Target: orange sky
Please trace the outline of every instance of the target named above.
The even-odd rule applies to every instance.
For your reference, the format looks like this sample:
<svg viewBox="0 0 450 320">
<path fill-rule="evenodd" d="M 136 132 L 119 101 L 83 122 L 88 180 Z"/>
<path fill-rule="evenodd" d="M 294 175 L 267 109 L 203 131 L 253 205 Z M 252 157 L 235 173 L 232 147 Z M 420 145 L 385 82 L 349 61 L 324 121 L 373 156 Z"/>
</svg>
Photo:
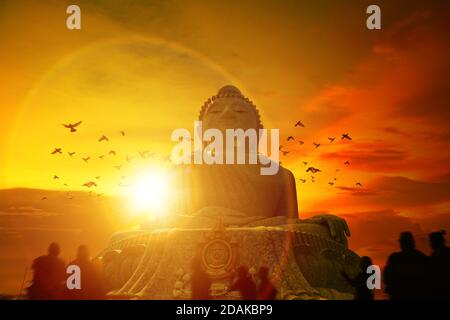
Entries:
<svg viewBox="0 0 450 320">
<path fill-rule="evenodd" d="M 365 28 L 365 9 L 371 1 L 313 1 L 286 1 L 282 4 L 276 1 L 163 1 L 113 1 L 77 1 L 82 11 L 82 31 L 68 31 L 65 26 L 65 9 L 71 1 L 14 1 L 0 4 L 0 189 L 22 188 L 58 190 L 49 204 L 41 204 L 42 191 L 21 191 L 22 198 L 0 190 L 0 259 L 5 267 L 0 270 L 0 292 L 16 292 L 24 267 L 34 255 L 42 253 L 51 237 L 59 238 L 71 250 L 80 241 L 88 242 L 99 251 L 112 231 L 131 225 L 127 204 L 113 198 L 101 203 L 81 197 L 76 205 L 65 203 L 66 190 L 83 190 L 82 184 L 98 175 L 103 176 L 96 191 L 112 197 L 126 194 L 117 183 L 131 181 L 151 162 L 139 159 L 138 151 L 151 150 L 163 155 L 171 151 L 170 133 L 175 127 L 191 128 L 203 102 L 225 84 L 236 84 L 260 109 L 265 127 L 280 128 L 284 149 L 291 151 L 281 162 L 296 175 L 301 218 L 317 212 L 326 212 L 347 218 L 352 231 L 351 247 L 360 254 L 369 254 L 378 263 L 384 263 L 388 252 L 396 249 L 399 231 L 410 230 L 417 234 L 421 248 L 426 249 L 426 233 L 441 228 L 450 229 L 450 191 L 449 80 L 450 58 L 448 4 L 444 1 L 378 1 L 382 11 L 382 31 L 370 31 Z M 322 170 L 313 184 L 301 161 L 307 161 Z M 82 120 L 79 132 L 71 134 L 60 124 Z M 80 209 L 88 223 L 78 224 L 66 217 Z M 114 220 L 107 214 L 116 200 L 124 206 L 114 210 Z M 290 134 L 304 141 L 304 145 L 285 141 Z M 352 142 L 338 141 L 342 133 L 350 133 Z M 49 156 L 55 147 L 63 147 L 63 155 Z M 103 133 L 110 138 L 109 142 L 96 142 Z M 115 149 L 119 155 L 97 158 Z M 306 128 L 292 127 L 299 118 Z M 125 160 L 126 154 L 135 158 L 129 165 Z M 41 239 L 30 248 L 30 239 Z M 80 157 L 91 156 L 88 165 Z M 118 172 L 113 166 L 121 164 L 125 166 Z M 326 137 L 338 137 L 333 144 Z M 72 159 L 67 151 L 77 151 Z M 322 143 L 317 150 L 313 142 Z M 62 179 L 52 180 L 55 173 Z M 100 233 L 93 229 L 104 226 Z"/>
</svg>

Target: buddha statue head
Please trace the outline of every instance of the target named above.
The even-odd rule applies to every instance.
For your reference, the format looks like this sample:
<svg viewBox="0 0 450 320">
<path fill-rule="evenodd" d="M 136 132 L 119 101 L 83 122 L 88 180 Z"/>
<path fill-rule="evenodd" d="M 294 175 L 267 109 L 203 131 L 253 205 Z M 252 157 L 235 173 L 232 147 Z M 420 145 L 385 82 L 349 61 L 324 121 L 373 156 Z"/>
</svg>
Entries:
<svg viewBox="0 0 450 320">
<path fill-rule="evenodd" d="M 203 122 L 203 128 L 206 130 L 212 128 L 218 129 L 223 132 L 227 129 L 244 129 L 242 130 L 253 129 L 257 130 L 263 128 L 258 111 L 252 101 L 242 95 L 239 89 L 234 86 L 226 85 L 220 89 L 216 95 L 208 99 L 203 105 L 198 119 Z"/>
</svg>

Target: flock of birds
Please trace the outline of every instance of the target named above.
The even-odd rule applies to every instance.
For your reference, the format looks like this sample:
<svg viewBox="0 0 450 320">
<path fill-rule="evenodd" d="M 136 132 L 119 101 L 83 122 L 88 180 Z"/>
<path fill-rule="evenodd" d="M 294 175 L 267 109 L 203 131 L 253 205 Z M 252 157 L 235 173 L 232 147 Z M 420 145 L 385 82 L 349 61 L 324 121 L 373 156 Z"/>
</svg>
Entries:
<svg viewBox="0 0 450 320">
<path fill-rule="evenodd" d="M 313 166 L 308 166 L 308 161 L 301 161 L 306 168 L 305 172 L 310 174 L 312 184 L 316 182 L 315 174 L 322 172 L 323 171 Z M 138 151 L 138 155 L 143 159 L 153 158 L 157 157 L 156 153 L 146 150 Z M 79 121 L 75 123 L 62 124 L 65 128 L 70 129 L 70 133 L 74 133 L 77 132 L 78 128 L 83 122 Z M 88 181 L 82 184 L 81 186 L 88 188 L 98 187 L 98 180 L 100 180 L 101 176 L 96 176 L 94 180 Z M 293 141 L 301 145 L 305 144 L 304 140 L 297 139 L 291 135 L 286 138 L 287 142 Z M 98 158 L 103 160 L 107 154 L 107 156 L 117 156 L 117 152 L 115 150 L 111 150 L 105 154 L 99 155 Z M 63 154 L 63 151 L 61 147 L 55 147 L 51 154 L 54 155 Z M 284 149 L 284 145 L 280 145 L 279 149 L 283 156 L 287 156 L 291 151 Z M 343 133 L 340 138 L 340 140 L 346 140 L 351 141 L 352 139 L 348 133 Z M 100 142 L 106 142 L 110 141 L 106 135 L 102 135 L 97 141 Z M 131 156 L 127 154 L 125 158 L 126 163 L 130 163 L 135 157 Z M 91 160 L 91 156 L 89 155 L 81 158 L 86 164 Z M 170 162 L 170 156 L 165 155 L 161 155 L 161 160 Z M 293 127 L 306 127 L 301 121 L 297 121 Z M 124 163 L 113 166 L 117 171 L 121 170 L 124 165 Z M 338 178 L 334 177 L 332 181 L 328 182 L 329 186 L 334 186 Z M 323 144 L 316 142 L 312 142 L 313 146 L 317 149 Z M 328 137 L 329 143 L 334 143 L 337 137 Z M 68 151 L 67 153 L 70 157 L 74 157 L 76 153 L 75 151 Z M 58 175 L 54 175 L 52 180 L 58 180 L 62 179 Z M 307 182 L 306 178 L 299 178 L 300 183 L 305 183 Z M 360 182 L 356 182 L 354 186 L 361 187 L 363 186 Z M 348 167 L 351 163 L 347 160 L 343 164 Z M 120 133 L 121 136 L 125 137 L 125 131 L 121 130 Z M 119 182 L 118 186 L 123 186 L 123 182 Z M 101 196 L 103 194 L 98 192 L 97 196 Z M 43 196 L 42 200 L 46 200 L 48 198 Z M 64 183 L 64 186 L 68 187 L 68 183 Z M 339 167 L 335 172 L 336 173 L 340 171 Z M 69 195 L 69 199 L 74 198 Z M 122 176 L 122 180 L 126 177 Z"/>
<path fill-rule="evenodd" d="M 137 151 L 137 154 L 143 159 L 149 159 L 151 158 L 157 160 L 158 156 L 157 154 L 149 150 Z M 94 187 L 98 187 L 101 176 L 96 176 L 94 180 L 90 180 L 80 185 L 89 189 Z M 78 127 L 82 124 L 82 120 L 78 122 L 74 123 L 63 124 L 64 128 L 70 129 L 70 133 L 74 133 L 78 131 Z M 105 156 L 112 157 L 116 157 L 119 153 L 115 150 L 111 149 L 107 153 L 99 155 L 98 158 L 102 160 L 105 159 Z M 51 154 L 52 156 L 60 155 L 64 155 L 63 148 L 59 147 L 55 147 Z M 99 143 L 104 142 L 108 142 L 111 140 L 105 135 L 101 135 L 101 137 L 97 140 Z M 159 160 L 166 162 L 170 162 L 170 156 L 166 155 L 160 155 Z M 90 154 L 81 158 L 85 163 L 89 163 L 93 158 Z M 135 159 L 135 157 L 127 154 L 124 160 L 128 163 Z M 113 166 L 119 172 L 124 166 L 124 161 L 123 163 Z M 76 155 L 76 151 L 68 151 L 67 153 L 71 158 Z M 61 177 L 55 174 L 53 177 L 53 180 L 61 180 Z M 126 134 L 123 130 L 119 132 L 123 138 Z M 125 186 L 122 181 L 117 184 L 120 186 Z M 97 193 L 98 198 L 103 195 L 103 193 Z M 42 197 L 41 200 L 47 200 L 49 197 Z M 69 195 L 69 199 L 73 199 L 73 195 L 67 194 Z M 64 186 L 68 187 L 68 183 L 63 183 Z M 125 179 L 125 176 L 121 176 L 122 180 Z M 88 192 L 92 195 L 92 189 Z"/>
<path fill-rule="evenodd" d="M 314 173 L 315 174 L 323 171 L 313 166 L 308 166 L 308 161 L 302 161 L 303 165 L 307 166 L 305 172 L 307 173 L 311 173 L 311 182 L 314 183 L 316 182 Z M 286 140 L 288 142 L 292 141 L 296 142 L 300 145 L 304 145 L 306 143 L 302 140 L 296 140 L 295 136 L 289 135 Z M 291 151 L 284 149 L 284 145 L 280 145 L 279 150 L 283 156 L 287 156 Z M 352 141 L 352 139 L 348 133 L 343 133 L 340 138 L 340 140 L 345 140 Z M 306 127 L 300 120 L 295 123 L 294 127 Z M 334 186 L 338 178 L 334 177 L 332 181 L 328 182 L 329 186 Z M 317 142 L 312 142 L 313 146 L 317 149 L 323 144 Z M 334 143 L 337 137 L 327 137 L 330 143 Z M 350 161 L 347 160 L 342 163 L 346 166 L 350 166 Z M 299 181 L 303 183 L 307 182 L 306 178 L 299 178 Z M 362 187 L 362 182 L 356 182 L 355 185 L 357 187 Z M 340 171 L 339 167 L 335 172 L 336 173 Z"/>
</svg>

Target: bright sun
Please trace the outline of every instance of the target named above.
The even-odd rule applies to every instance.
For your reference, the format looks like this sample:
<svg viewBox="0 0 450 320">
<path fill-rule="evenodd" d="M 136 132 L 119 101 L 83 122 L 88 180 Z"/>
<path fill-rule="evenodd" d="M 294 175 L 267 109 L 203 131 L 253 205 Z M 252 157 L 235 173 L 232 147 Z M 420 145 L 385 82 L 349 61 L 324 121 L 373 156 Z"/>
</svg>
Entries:
<svg viewBox="0 0 450 320">
<path fill-rule="evenodd" d="M 129 190 L 130 192 L 130 196 L 134 210 L 141 214 L 144 213 L 154 217 L 164 215 L 167 208 L 169 191 L 169 174 L 163 169 L 155 169 L 142 172 L 137 175 Z"/>
</svg>

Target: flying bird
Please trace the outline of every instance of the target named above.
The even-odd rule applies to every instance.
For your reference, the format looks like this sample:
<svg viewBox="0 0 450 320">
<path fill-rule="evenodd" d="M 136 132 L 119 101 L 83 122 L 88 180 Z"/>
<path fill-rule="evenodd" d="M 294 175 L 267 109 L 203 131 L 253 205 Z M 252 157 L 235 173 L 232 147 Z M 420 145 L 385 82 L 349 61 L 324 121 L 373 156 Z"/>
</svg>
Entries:
<svg viewBox="0 0 450 320">
<path fill-rule="evenodd" d="M 328 184 L 332 186 L 334 185 L 334 182 L 329 182 Z"/>
<path fill-rule="evenodd" d="M 86 187 L 90 188 L 94 186 L 96 187 L 97 185 L 95 182 L 91 181 L 88 182 L 83 184 L 82 186 L 86 186 Z"/>
<path fill-rule="evenodd" d="M 98 140 L 98 142 L 105 141 L 109 141 L 109 140 L 105 135 L 101 135 L 103 136 Z"/>
<path fill-rule="evenodd" d="M 313 143 L 316 148 L 318 148 L 320 145 L 320 143 Z"/>
<path fill-rule="evenodd" d="M 352 138 L 348 135 L 350 134 L 342 134 L 341 141 L 343 139 L 352 140 Z"/>
<path fill-rule="evenodd" d="M 331 137 L 328 137 L 328 141 L 329 139 L 331 143 L 334 142 L 335 138 L 336 137 L 329 138 Z"/>
<path fill-rule="evenodd" d="M 69 156 L 71 157 L 77 152 L 68 152 Z"/>
<path fill-rule="evenodd" d="M 66 183 L 64 183 L 64 186 L 68 187 L 68 184 Z"/>
<path fill-rule="evenodd" d="M 83 122 L 81 121 L 78 122 L 73 124 L 68 123 L 70 124 L 63 124 L 64 127 L 70 129 L 70 132 L 75 132 L 77 131 L 76 127 L 80 125 Z"/>
<path fill-rule="evenodd" d="M 305 179 L 300 179 L 302 178 L 298 179 L 303 183 L 307 182 L 306 181 Z"/>
<path fill-rule="evenodd" d="M 341 170 L 339 168 L 335 170 L 335 172 L 339 172 Z"/>
<path fill-rule="evenodd" d="M 290 152 L 288 151 L 282 151 L 284 157 L 285 156 Z"/>
<path fill-rule="evenodd" d="M 296 122 L 295 127 L 299 126 L 304 127 L 304 125 L 301 121 L 297 121 L 297 124 Z"/>
<path fill-rule="evenodd" d="M 41 200 L 47 200 L 49 198 L 45 197 L 42 197 Z"/>
<path fill-rule="evenodd" d="M 99 158 L 102 159 L 104 158 L 104 155 L 100 155 Z"/>
<path fill-rule="evenodd" d="M 302 145 L 304 144 L 304 141 L 299 141 L 299 144 Z"/>
<path fill-rule="evenodd" d="M 62 153 L 62 148 L 55 148 L 53 152 L 51 154 L 53 155 L 57 153 L 63 154 Z"/>
<path fill-rule="evenodd" d="M 126 156 L 126 160 L 129 164 L 133 158 L 134 157 L 129 156 L 129 155 Z"/>
<path fill-rule="evenodd" d="M 114 166 L 114 168 L 117 168 L 115 169 L 120 170 L 122 166 L 123 165 L 117 165 L 119 166 Z"/>
<path fill-rule="evenodd" d="M 124 136 L 125 136 L 125 132 L 124 131 L 120 131 L 121 135 Z"/>
<path fill-rule="evenodd" d="M 344 162 L 344 165 L 350 165 L 350 162 L 348 160 Z"/>
<path fill-rule="evenodd" d="M 59 176 L 55 175 L 54 175 L 53 179 L 56 180 L 54 179 L 59 179 Z"/>
<path fill-rule="evenodd" d="M 287 141 L 294 140 L 295 140 L 293 136 L 289 136 L 287 139 Z"/>
<path fill-rule="evenodd" d="M 362 187 L 362 185 L 359 181 L 358 183 L 357 181 L 356 186 L 358 186 Z"/>
<path fill-rule="evenodd" d="M 318 169 L 313 167 L 309 167 L 306 171 L 307 172 L 312 172 L 313 174 L 317 172 L 321 172 L 322 171 Z"/>
<path fill-rule="evenodd" d="M 88 161 L 89 159 L 90 161 L 90 157 L 85 157 L 87 158 L 83 158 L 81 159 L 87 163 Z"/>
<path fill-rule="evenodd" d="M 115 157 L 116 153 L 114 150 L 111 150 L 111 152 L 110 150 L 108 154 L 110 155 L 114 155 Z"/>
<path fill-rule="evenodd" d="M 279 146 L 279 150 L 280 152 L 283 147 L 283 145 L 281 145 Z"/>
<path fill-rule="evenodd" d="M 97 180 L 101 178 L 101 176 L 97 176 L 95 177 Z"/>
<path fill-rule="evenodd" d="M 139 151 L 140 156 L 144 159 L 146 159 L 148 154 L 151 152 L 147 150 L 144 151 Z"/>
<path fill-rule="evenodd" d="M 309 163 L 306 161 L 302 161 L 304 165 L 307 165 Z"/>
</svg>

